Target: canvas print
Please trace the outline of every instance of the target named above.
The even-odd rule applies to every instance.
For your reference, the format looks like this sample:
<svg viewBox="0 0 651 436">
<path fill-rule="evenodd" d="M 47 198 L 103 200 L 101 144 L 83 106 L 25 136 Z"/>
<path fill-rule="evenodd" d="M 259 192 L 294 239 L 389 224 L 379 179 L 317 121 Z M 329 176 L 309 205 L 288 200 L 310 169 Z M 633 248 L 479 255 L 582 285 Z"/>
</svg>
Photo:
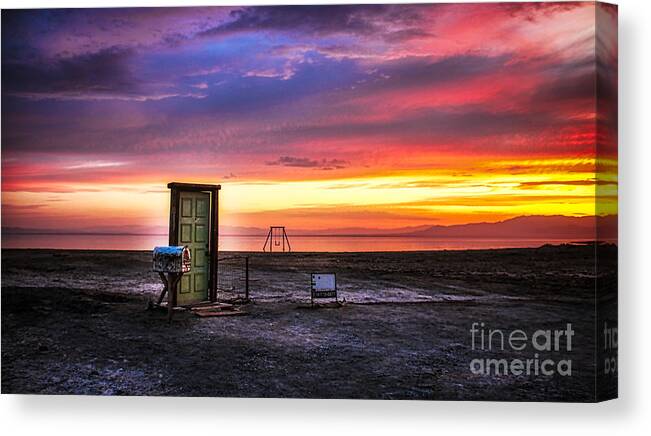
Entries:
<svg viewBox="0 0 651 436">
<path fill-rule="evenodd" d="M 618 83 L 617 6 L 598 2 L 531 2 L 517 3 L 326 5 L 2 10 L 2 214 L 1 286 L 2 394 L 23 394 L 596 402 L 617 397 L 617 89 Z"/>
</svg>

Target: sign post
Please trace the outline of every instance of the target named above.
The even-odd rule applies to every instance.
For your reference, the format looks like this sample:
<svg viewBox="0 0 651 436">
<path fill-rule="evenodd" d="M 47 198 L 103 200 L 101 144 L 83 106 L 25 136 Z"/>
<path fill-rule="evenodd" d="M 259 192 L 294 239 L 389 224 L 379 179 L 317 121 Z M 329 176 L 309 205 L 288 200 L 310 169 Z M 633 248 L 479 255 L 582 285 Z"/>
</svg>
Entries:
<svg viewBox="0 0 651 436">
<path fill-rule="evenodd" d="M 334 298 L 337 303 L 337 292 L 336 277 L 335 273 L 311 273 L 311 305 L 314 306 L 314 299 L 325 298 Z"/>
</svg>

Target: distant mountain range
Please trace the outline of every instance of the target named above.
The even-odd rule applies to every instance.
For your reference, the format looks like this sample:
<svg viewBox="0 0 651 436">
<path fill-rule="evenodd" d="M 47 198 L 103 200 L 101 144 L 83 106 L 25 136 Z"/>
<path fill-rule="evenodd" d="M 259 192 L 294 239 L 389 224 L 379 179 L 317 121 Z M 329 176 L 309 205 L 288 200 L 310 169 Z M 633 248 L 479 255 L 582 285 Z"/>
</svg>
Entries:
<svg viewBox="0 0 651 436">
<path fill-rule="evenodd" d="M 426 229 L 408 234 L 415 237 L 459 238 L 476 239 L 483 238 L 506 239 L 577 239 L 594 240 L 613 239 L 617 238 L 617 216 L 612 215 L 601 217 L 536 216 L 523 216 L 493 223 L 478 223 L 448 226 L 431 226 Z M 596 235 L 596 227 L 597 222 L 599 235 Z"/>
<path fill-rule="evenodd" d="M 374 236 L 383 237 L 390 236 L 442 238 L 477 239 L 572 239 L 582 240 L 611 239 L 617 238 L 617 216 L 592 217 L 546 216 L 534 215 L 536 216 L 522 216 L 496 222 L 486 222 L 447 226 L 437 225 L 427 225 L 386 229 L 362 228 L 357 227 L 313 230 L 286 229 L 289 236 Z M 269 230 L 252 227 L 230 227 L 224 226 L 220 228 L 221 234 L 236 235 L 265 235 Z M 598 223 L 599 235 L 595 234 L 595 223 Z"/>
<path fill-rule="evenodd" d="M 543 216 L 521 216 L 497 222 L 486 222 L 447 226 L 437 225 L 427 225 L 387 229 L 359 228 L 355 227 L 347 228 L 311 230 L 286 229 L 289 236 L 303 236 L 307 235 L 324 236 L 373 236 L 384 237 L 388 236 L 472 239 L 515 239 L 602 240 L 617 238 L 617 216 L 591 217 Z M 166 228 L 140 227 L 116 227 L 89 228 L 76 231 L 56 229 L 34 229 L 14 227 L 2 227 L 3 234 L 122 234 L 157 235 L 166 234 Z M 265 236 L 269 229 L 252 227 L 220 226 L 221 235 Z M 595 219 L 598 224 L 599 235 L 595 235 Z"/>
</svg>

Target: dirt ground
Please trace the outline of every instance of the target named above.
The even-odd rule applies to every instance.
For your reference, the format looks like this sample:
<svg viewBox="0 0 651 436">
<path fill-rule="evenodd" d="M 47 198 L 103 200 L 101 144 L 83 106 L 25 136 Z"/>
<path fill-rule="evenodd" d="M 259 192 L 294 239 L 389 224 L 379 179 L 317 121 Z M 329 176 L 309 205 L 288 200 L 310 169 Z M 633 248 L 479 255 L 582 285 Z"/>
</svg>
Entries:
<svg viewBox="0 0 651 436">
<path fill-rule="evenodd" d="M 594 246 L 564 246 L 518 249 L 404 253 L 307 253 L 268 255 L 249 253 L 252 303 L 243 306 L 248 316 L 200 318 L 188 312 L 177 313 L 169 326 L 163 311 L 147 310 L 147 302 L 155 298 L 162 286 L 151 268 L 150 252 L 104 251 L 2 250 L 2 393 L 328 398 L 589 401 L 594 399 L 595 271 Z M 564 329 L 570 322 L 574 331 L 572 351 L 536 352 L 540 359 L 572 359 L 572 375 L 484 375 L 471 372 L 472 359 L 532 359 L 535 350 L 473 350 L 470 330 L 474 323 L 484 323 L 485 329 L 522 330 L 529 334 L 538 329 Z M 348 302 L 341 308 L 308 309 L 310 272 L 336 272 L 340 296 Z M 607 280 L 616 279 L 617 247 L 609 246 L 600 260 Z"/>
</svg>

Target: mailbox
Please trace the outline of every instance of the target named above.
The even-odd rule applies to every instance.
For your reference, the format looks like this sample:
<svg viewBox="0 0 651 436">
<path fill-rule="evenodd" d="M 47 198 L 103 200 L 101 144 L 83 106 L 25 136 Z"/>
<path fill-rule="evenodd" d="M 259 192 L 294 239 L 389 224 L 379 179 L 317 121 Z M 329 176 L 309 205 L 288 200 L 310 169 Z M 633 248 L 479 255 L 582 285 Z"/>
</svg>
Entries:
<svg viewBox="0 0 651 436">
<path fill-rule="evenodd" d="M 153 249 L 153 272 L 170 273 L 188 273 L 191 269 L 191 254 L 189 248 L 186 246 L 160 246 Z"/>
</svg>

